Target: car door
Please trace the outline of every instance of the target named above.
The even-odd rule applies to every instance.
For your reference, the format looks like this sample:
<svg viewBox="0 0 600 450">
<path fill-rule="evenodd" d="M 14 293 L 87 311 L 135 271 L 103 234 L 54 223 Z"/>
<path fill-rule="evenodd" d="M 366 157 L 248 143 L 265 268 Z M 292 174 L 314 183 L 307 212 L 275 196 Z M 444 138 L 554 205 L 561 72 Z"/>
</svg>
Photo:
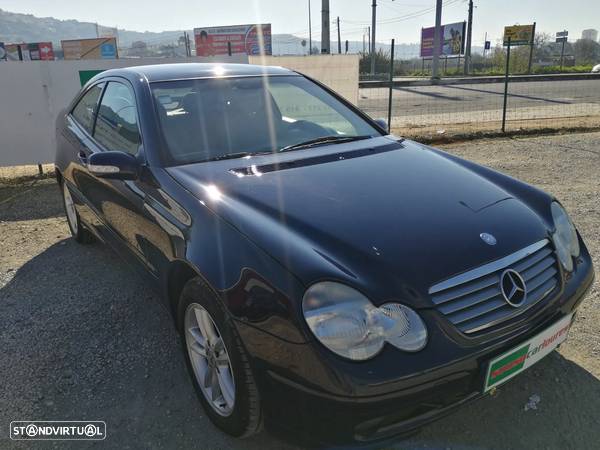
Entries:
<svg viewBox="0 0 600 450">
<path fill-rule="evenodd" d="M 66 125 L 62 136 L 64 140 L 62 144 L 68 147 L 67 153 L 68 164 L 65 171 L 65 180 L 71 183 L 70 187 L 75 199 L 78 212 L 82 220 L 98 234 L 104 237 L 106 230 L 103 229 L 103 225 L 99 218 L 99 214 L 85 197 L 98 189 L 98 181 L 87 169 L 87 159 L 96 148 L 92 137 L 98 106 L 105 84 L 104 82 L 98 82 L 85 90 L 75 105 L 66 117 Z"/>
<path fill-rule="evenodd" d="M 157 275 L 161 266 L 165 263 L 172 251 L 169 235 L 157 223 L 146 203 L 148 193 L 156 191 L 156 186 L 152 184 L 152 176 L 142 176 L 136 180 L 122 180 L 101 178 L 91 175 L 95 179 L 82 188 L 83 195 L 99 215 L 111 235 L 111 240 L 117 244 L 117 250 L 124 250 L 126 258 L 133 254 L 152 274 Z M 128 81 L 123 79 L 108 78 L 97 109 L 90 148 L 90 152 L 119 151 L 133 154 L 138 160 L 146 175 L 150 173 L 145 164 L 135 93 Z"/>
</svg>

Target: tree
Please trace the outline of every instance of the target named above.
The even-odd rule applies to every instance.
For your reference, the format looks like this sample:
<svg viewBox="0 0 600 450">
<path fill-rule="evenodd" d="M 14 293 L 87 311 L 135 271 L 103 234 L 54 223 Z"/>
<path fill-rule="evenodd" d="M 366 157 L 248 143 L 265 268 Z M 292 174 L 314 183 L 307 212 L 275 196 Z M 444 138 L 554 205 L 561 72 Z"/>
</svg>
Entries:
<svg viewBox="0 0 600 450">
<path fill-rule="evenodd" d="M 581 65 L 586 64 L 597 64 L 600 60 L 600 44 L 592 40 L 582 39 L 577 41 L 573 44 L 573 48 L 575 59 L 577 64 Z"/>
<path fill-rule="evenodd" d="M 534 61 L 543 61 L 551 58 L 553 54 L 553 50 L 552 45 L 554 43 L 554 39 L 551 34 L 543 32 L 539 33 L 536 33 L 534 40 Z"/>
</svg>

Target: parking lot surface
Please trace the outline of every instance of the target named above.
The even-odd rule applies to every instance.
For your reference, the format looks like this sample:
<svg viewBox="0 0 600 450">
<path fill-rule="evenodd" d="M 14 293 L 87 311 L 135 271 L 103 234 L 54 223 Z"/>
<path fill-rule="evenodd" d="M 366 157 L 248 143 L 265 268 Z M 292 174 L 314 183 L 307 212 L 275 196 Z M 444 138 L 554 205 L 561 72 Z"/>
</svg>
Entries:
<svg viewBox="0 0 600 450">
<path fill-rule="evenodd" d="M 107 440 L 93 447 L 125 448 L 272 449 L 296 448 L 266 433 L 242 441 L 229 438 L 211 425 L 196 399 L 184 366 L 179 338 L 166 312 L 141 278 L 104 245 L 79 246 L 69 236 L 58 189 L 53 179 L 0 182 L 0 448 L 45 448 L 53 445 L 30 446 L 9 440 L 8 426 L 11 420 L 104 420 L 107 424 Z M 598 448 L 600 431 L 600 293 L 598 277 L 580 311 L 567 343 L 540 363 L 484 399 L 460 409 L 456 413 L 424 428 L 419 434 L 385 448 L 499 449 L 518 448 Z M 530 138 L 478 141 L 447 146 L 445 150 L 513 175 L 555 194 L 567 208 L 588 245 L 598 274 L 600 263 L 600 133 L 591 133 Z M 93 446 L 89 441 L 56 444 L 56 448 L 85 448 Z"/>
</svg>

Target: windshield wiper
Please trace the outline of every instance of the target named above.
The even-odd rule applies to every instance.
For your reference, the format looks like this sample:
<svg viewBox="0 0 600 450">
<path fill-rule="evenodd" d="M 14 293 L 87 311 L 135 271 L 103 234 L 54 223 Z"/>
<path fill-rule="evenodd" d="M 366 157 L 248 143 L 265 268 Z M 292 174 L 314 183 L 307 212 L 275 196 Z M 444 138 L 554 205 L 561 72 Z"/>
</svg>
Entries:
<svg viewBox="0 0 600 450">
<path fill-rule="evenodd" d="M 349 136 L 333 135 L 331 136 L 325 136 L 299 143 L 286 146 L 280 149 L 279 152 L 283 152 L 305 148 L 309 148 L 314 146 L 326 144 L 331 143 L 338 143 L 349 142 L 367 139 L 373 137 L 369 135 Z"/>
</svg>

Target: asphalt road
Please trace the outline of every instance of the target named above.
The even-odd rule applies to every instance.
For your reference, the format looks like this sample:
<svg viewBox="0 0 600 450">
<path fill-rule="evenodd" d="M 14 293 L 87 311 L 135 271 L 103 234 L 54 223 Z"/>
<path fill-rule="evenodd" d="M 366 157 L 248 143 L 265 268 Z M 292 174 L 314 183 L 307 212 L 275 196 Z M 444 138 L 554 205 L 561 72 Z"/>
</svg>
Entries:
<svg viewBox="0 0 600 450">
<path fill-rule="evenodd" d="M 179 339 L 166 312 L 144 282 L 110 250 L 99 243 L 83 247 L 70 238 L 55 180 L 0 183 L 0 449 L 16 448 L 221 449 L 269 450 L 297 448 L 266 433 L 242 441 L 229 438 L 211 425 L 195 397 L 185 369 Z M 557 351 L 500 389 L 495 397 L 488 396 L 423 429 L 420 434 L 387 447 L 397 449 L 595 449 L 600 441 L 600 292 L 598 280 L 581 307 L 568 341 Z M 566 205 L 592 253 L 597 271 L 600 266 L 600 242 L 596 234 L 600 224 L 600 133 L 517 139 L 478 141 L 453 145 L 449 151 L 511 174 L 555 194 Z M 106 420 L 108 438 L 97 445 L 79 442 L 22 444 L 8 439 L 8 426 L 11 420 Z"/>
<path fill-rule="evenodd" d="M 448 85 L 444 86 L 414 86 L 394 88 L 393 101 L 393 116 L 397 117 L 452 113 L 456 116 L 456 120 L 460 120 L 461 113 L 469 113 L 483 111 L 501 110 L 503 105 L 504 83 L 486 83 L 482 84 Z M 588 103 L 600 105 L 600 79 L 588 80 L 541 81 L 529 82 L 516 82 L 509 85 L 508 108 L 563 107 L 566 114 L 572 115 L 573 111 L 581 115 L 590 110 Z M 359 93 L 359 107 L 374 117 L 387 117 L 388 90 L 384 88 L 362 88 Z"/>
</svg>

